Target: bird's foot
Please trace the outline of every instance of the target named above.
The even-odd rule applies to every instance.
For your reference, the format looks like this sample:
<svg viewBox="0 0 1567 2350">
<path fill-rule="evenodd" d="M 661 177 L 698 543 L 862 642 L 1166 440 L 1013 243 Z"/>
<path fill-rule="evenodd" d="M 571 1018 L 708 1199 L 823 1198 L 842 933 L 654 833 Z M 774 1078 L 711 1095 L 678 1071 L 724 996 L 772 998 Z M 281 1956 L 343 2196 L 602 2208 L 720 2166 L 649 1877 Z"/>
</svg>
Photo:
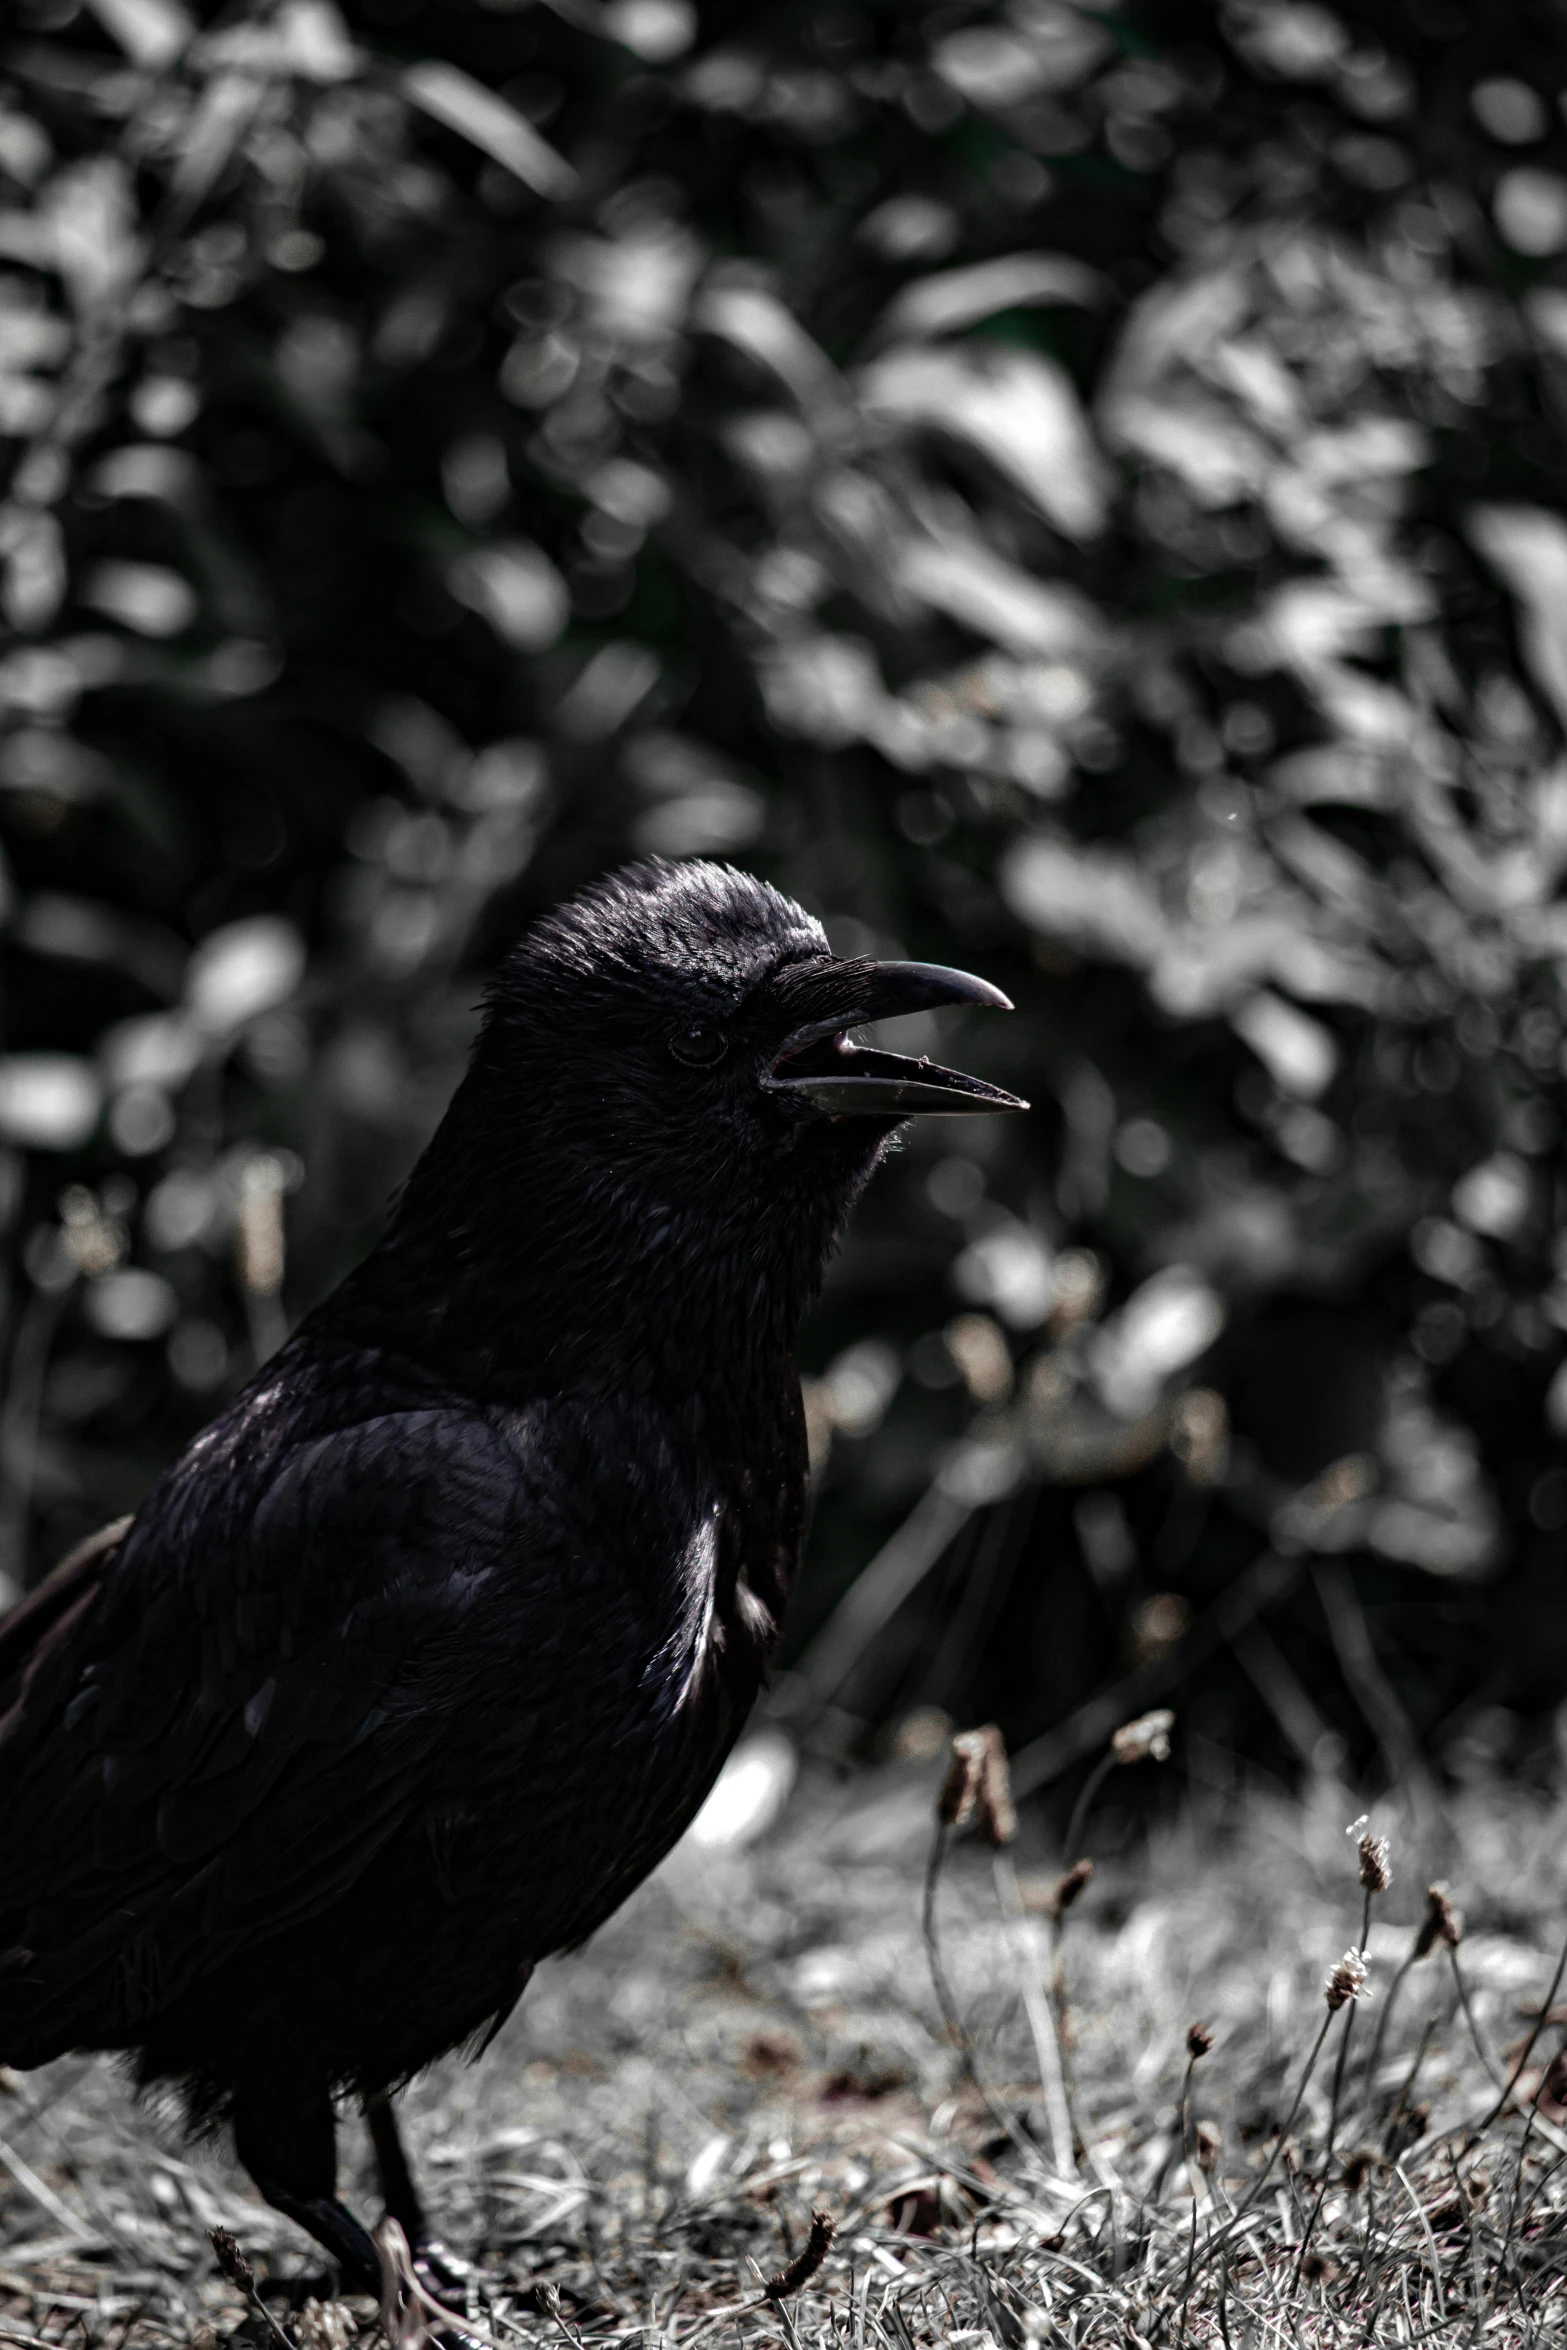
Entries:
<svg viewBox="0 0 1567 2350">
<path fill-rule="evenodd" d="M 426 2238 L 413 2248 L 412 2257 L 414 2274 L 426 2291 L 458 2313 L 470 2290 L 482 2294 L 507 2288 L 511 2281 L 500 2273 L 468 2260 L 453 2251 L 438 2238 Z"/>
</svg>

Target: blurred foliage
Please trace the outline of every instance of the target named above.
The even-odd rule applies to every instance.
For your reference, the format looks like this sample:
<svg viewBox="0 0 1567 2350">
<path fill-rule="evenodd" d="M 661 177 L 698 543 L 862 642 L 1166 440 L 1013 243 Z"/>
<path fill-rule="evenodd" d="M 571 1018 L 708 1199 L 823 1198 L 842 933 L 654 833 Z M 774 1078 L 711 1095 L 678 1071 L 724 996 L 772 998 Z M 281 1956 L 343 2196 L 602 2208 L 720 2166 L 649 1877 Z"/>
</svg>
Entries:
<svg viewBox="0 0 1567 2350">
<path fill-rule="evenodd" d="M 732 5 L 684 0 L 242 0 L 197 23 L 177 0 L 17 0 L 0 53 L 0 430 L 8 436 L 0 677 L 6 1300 L 0 1571 L 14 1587 L 147 1481 L 362 1247 L 455 1080 L 481 975 L 532 912 L 629 854 L 733 855 L 821 910 L 836 944 L 981 966 L 1017 998 L 1018 1019 L 964 1033 L 967 1061 L 1033 1098 L 1028 1121 L 917 1129 L 874 1186 L 809 1337 L 808 1408 L 821 1486 L 799 1641 L 909 1514 L 931 1560 L 840 1689 L 843 1736 L 938 1706 L 1028 1737 L 1122 1671 L 1201 1650 L 1181 1699 L 1189 1760 L 1438 1749 L 1454 1770 L 1542 1753 L 1567 1676 L 1560 1556 L 1567 1523 L 1567 1208 L 1560 1163 L 1567 866 L 1567 142 L 1559 7 L 1154 0 Z M 1291 1566 L 1261 1622 L 1204 1615 L 1269 1544 Z"/>
</svg>

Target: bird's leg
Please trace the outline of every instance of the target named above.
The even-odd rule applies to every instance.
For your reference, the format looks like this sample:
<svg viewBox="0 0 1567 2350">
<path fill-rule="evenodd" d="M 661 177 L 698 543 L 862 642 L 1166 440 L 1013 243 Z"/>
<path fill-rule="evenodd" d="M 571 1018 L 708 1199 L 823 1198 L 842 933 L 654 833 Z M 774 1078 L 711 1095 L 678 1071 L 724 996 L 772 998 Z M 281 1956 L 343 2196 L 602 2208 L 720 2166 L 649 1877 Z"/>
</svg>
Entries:
<svg viewBox="0 0 1567 2350">
<path fill-rule="evenodd" d="M 413 2252 L 420 2252 L 429 2238 L 428 2220 L 411 2171 L 388 2092 L 366 2093 L 361 2100 L 373 2147 L 385 2210 L 400 2224 Z"/>
<path fill-rule="evenodd" d="M 418 2276 L 436 2296 L 463 2295 L 470 2284 L 493 2281 L 481 2270 L 458 2257 L 433 2234 L 416 2185 L 397 2124 L 390 2094 L 383 2091 L 364 2094 L 362 2103 L 374 2150 L 386 2212 L 399 2222 L 408 2241 Z"/>
<path fill-rule="evenodd" d="M 307 2231 L 336 2263 L 346 2288 L 380 2296 L 380 2260 L 368 2232 L 336 2196 L 335 2118 L 327 2088 L 276 2082 L 240 2088 L 234 2100 L 233 2124 L 236 2153 L 264 2199 Z"/>
</svg>

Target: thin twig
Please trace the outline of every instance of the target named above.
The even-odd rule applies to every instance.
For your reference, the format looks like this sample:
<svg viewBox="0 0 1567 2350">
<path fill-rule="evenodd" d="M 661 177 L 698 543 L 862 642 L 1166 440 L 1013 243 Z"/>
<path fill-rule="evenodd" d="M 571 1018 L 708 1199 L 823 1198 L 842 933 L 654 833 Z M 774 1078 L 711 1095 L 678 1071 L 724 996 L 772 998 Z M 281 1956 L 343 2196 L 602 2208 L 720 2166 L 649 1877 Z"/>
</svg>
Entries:
<svg viewBox="0 0 1567 2350">
<path fill-rule="evenodd" d="M 999 1904 L 1011 1924 L 1017 1956 L 1020 1991 L 1034 2043 L 1055 2166 L 1064 2178 L 1074 2176 L 1073 2131 L 1066 2095 L 1062 2059 L 1049 2000 L 1042 1990 L 1031 1921 L 1025 1912 L 1010 1852 L 998 1849 L 992 1859 Z"/>
<path fill-rule="evenodd" d="M 1113 1749 L 1108 1749 L 1089 1775 L 1075 1803 L 1062 1848 L 1064 1866 L 1068 1868 L 1081 1856 L 1081 1839 L 1093 1801 L 1108 1775 L 1116 1766 L 1117 1758 Z"/>
<path fill-rule="evenodd" d="M 1479 2125 L 1477 2134 L 1483 2135 L 1502 2113 L 1520 2078 L 1542 2030 L 1554 2007 L 1563 1976 L 1567 1969 L 1567 1941 L 1564 1941 L 1549 1987 L 1532 2028 L 1511 2074 L 1496 2103 Z"/>
<path fill-rule="evenodd" d="M 1302 2238 L 1294 2271 L 1293 2288 L 1298 2288 L 1307 2253 L 1324 2205 L 1330 2180 L 1349 2045 L 1358 2009 L 1358 1999 L 1349 2001 L 1334 2072 L 1330 2103 L 1329 2124 L 1318 2195 Z"/>
<path fill-rule="evenodd" d="M 997 2102 L 979 2070 L 972 2040 L 959 2010 L 942 1957 L 937 1919 L 937 1896 L 942 1866 L 950 1843 L 951 1831 L 946 1821 L 937 1818 L 925 1874 L 922 1905 L 922 1933 L 930 1971 L 945 2024 L 960 2053 L 963 2072 L 983 2102 L 994 2123 L 1026 2157 L 1033 2154 L 1013 2120 Z"/>
<path fill-rule="evenodd" d="M 1374 2102 L 1376 2077 L 1393 2009 L 1407 1977 L 1417 1960 L 1418 1950 L 1413 1943 L 1411 1948 L 1399 1965 L 1390 1981 L 1377 2022 L 1373 2040 L 1362 2075 L 1361 2104 L 1363 2114 L 1369 2116 Z"/>
<path fill-rule="evenodd" d="M 1481 2037 L 1456 1949 L 1449 1945 L 1447 1952 L 1459 2000 L 1471 2040 L 1485 2070 L 1495 2087 L 1502 2090 L 1504 2104 L 1509 2091 L 1504 2087 L 1501 2069 L 1496 2063 Z"/>
</svg>

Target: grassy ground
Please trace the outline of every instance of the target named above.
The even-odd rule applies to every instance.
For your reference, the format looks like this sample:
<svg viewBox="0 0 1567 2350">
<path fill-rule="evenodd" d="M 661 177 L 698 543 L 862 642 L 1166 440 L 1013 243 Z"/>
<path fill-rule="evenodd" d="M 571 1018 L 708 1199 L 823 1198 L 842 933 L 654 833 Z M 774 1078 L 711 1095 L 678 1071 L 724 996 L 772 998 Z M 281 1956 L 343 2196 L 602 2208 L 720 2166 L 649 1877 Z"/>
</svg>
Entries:
<svg viewBox="0 0 1567 2350">
<path fill-rule="evenodd" d="M 496 2342 L 785 2344 L 902 2350 L 929 2343 L 1027 2345 L 1549 2343 L 1567 2331 L 1567 2067 L 1550 2072 L 1567 2008 L 1544 2015 L 1567 1913 L 1567 1812 L 1513 1790 L 1481 1789 L 1441 1808 L 1417 1794 L 1379 1808 L 1371 1827 L 1391 1837 L 1391 1890 L 1362 1892 L 1349 1793 L 1321 1782 L 1299 1800 L 1258 1791 L 1197 1796 L 1179 1824 L 1108 1860 L 1064 1918 L 1049 1915 L 1060 1855 L 1021 1842 L 999 1864 L 975 1839 L 958 1840 L 943 1869 L 934 1914 L 962 2041 L 941 2020 L 920 1922 L 938 1766 L 900 1765 L 836 1788 L 806 1786 L 769 1840 L 739 1856 L 681 1851 L 586 1953 L 548 1968 L 484 2062 L 441 2066 L 406 2099 L 410 2134 L 446 2239 L 512 2281 L 470 2305 Z M 207 2229 L 231 2228 L 303 2350 L 335 2350 L 377 2326 L 370 2303 L 302 2305 L 313 2254 L 215 2150 L 190 2150 L 170 2117 L 134 2107 L 108 2065 L 72 2060 L 0 2092 L 0 2339 L 94 2344 L 193 2340 L 262 2322 L 215 2265 Z M 1467 1919 L 1457 1952 L 1441 1941 L 1394 1986 L 1440 1875 Z M 837 2237 L 816 2272 L 769 2299 L 764 2285 L 807 2245 L 813 2209 L 832 2216 Z M 1366 1940 L 1369 1992 L 1330 2014 L 1323 1987 L 1335 1963 Z M 361 2131 L 345 2127 L 345 2163 L 360 2209 L 374 2209 Z M 1192 2023 L 1212 2032 L 1211 2053 L 1187 2054 Z"/>
</svg>

